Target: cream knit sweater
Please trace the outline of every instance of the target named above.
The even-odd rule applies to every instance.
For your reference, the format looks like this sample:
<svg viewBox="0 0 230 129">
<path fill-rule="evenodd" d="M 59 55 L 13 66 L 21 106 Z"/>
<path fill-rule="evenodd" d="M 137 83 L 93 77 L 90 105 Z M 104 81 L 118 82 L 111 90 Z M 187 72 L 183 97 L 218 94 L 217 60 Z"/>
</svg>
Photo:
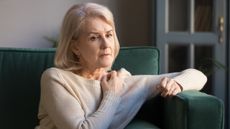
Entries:
<svg viewBox="0 0 230 129">
<path fill-rule="evenodd" d="M 199 71 L 194 69 L 188 69 L 181 72 L 157 75 L 146 75 L 128 76 L 124 78 L 123 91 L 122 96 L 117 96 L 112 92 L 102 93 L 100 81 L 87 79 L 73 73 L 69 71 L 62 70 L 57 68 L 50 68 L 43 73 L 41 81 L 41 97 L 40 101 L 38 117 L 40 121 L 40 125 L 35 128 L 38 129 L 123 129 L 132 119 L 136 114 L 142 105 L 148 98 L 156 96 L 158 93 L 156 86 L 160 81 L 162 77 L 170 77 L 172 78 L 183 87 L 183 90 L 187 90 L 192 89 L 200 90 L 205 84 L 207 79 L 205 75 Z"/>
</svg>

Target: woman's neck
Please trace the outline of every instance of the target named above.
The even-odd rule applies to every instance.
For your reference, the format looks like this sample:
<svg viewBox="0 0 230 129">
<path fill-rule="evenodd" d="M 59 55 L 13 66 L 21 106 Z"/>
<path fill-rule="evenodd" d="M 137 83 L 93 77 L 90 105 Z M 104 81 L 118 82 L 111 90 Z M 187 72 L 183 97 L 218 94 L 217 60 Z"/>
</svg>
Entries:
<svg viewBox="0 0 230 129">
<path fill-rule="evenodd" d="M 96 80 L 100 80 L 102 77 L 102 76 L 106 74 L 106 70 L 103 68 L 99 68 L 101 69 L 91 70 L 85 70 L 83 69 L 78 71 L 77 74 L 79 74 L 79 75 L 88 79 Z"/>
</svg>

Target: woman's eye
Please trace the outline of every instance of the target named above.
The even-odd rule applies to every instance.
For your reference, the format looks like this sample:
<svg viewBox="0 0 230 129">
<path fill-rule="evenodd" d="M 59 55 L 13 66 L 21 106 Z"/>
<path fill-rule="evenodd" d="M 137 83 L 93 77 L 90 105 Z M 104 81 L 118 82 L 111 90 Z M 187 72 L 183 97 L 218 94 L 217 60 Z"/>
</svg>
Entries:
<svg viewBox="0 0 230 129">
<path fill-rule="evenodd" d="M 91 38 L 90 36 L 90 41 L 94 41 L 98 38 L 96 36 L 92 36 Z"/>
<path fill-rule="evenodd" d="M 112 34 L 107 34 L 106 37 L 109 38 L 113 36 Z"/>
</svg>

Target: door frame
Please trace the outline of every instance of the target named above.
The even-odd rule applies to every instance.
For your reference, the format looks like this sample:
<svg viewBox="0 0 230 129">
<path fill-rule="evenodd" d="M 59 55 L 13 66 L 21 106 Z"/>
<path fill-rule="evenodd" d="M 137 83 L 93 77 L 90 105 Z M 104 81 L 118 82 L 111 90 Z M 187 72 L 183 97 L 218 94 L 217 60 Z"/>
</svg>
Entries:
<svg viewBox="0 0 230 129">
<path fill-rule="evenodd" d="M 167 1 L 169 0 L 156 0 L 155 5 L 155 21 L 156 37 L 153 37 L 153 41 L 155 41 L 156 45 L 160 50 L 160 54 L 161 56 L 160 60 L 162 68 L 161 66 L 160 71 L 163 72 L 167 72 L 167 67 L 164 65 L 168 63 L 167 60 L 166 61 L 168 54 L 167 52 L 168 46 L 164 44 L 169 40 L 163 37 L 167 34 L 167 38 L 170 38 L 170 41 L 179 42 L 186 42 L 188 38 L 189 39 L 192 39 L 188 42 L 196 43 L 196 39 L 200 41 L 204 38 L 207 43 L 207 41 L 211 43 L 218 40 L 218 36 L 212 36 L 214 37 L 211 39 L 206 39 L 213 34 L 211 33 L 198 33 L 196 32 L 195 38 L 190 36 L 190 32 L 186 33 L 182 33 L 178 32 L 175 33 L 167 32 L 167 25 L 166 25 L 162 23 L 167 20 L 167 9 L 161 9 L 163 8 L 158 5 L 166 4 L 167 7 Z M 222 64 L 226 65 L 229 70 L 230 70 L 230 20 L 230 4 L 229 0 L 214 0 L 216 7 L 226 8 L 223 11 L 224 20 L 225 28 L 225 42 L 223 46 L 219 45 L 215 46 L 214 55 L 216 55 L 215 58 L 223 60 Z M 230 114 L 229 110 L 230 106 L 230 88 L 227 86 L 230 86 L 230 75 L 229 71 L 217 70 L 214 76 L 215 76 L 216 80 L 220 80 L 213 83 L 213 87 L 214 95 L 215 95 L 220 98 L 224 101 L 225 105 L 226 122 L 225 123 L 227 128 L 229 128 L 230 126 L 230 118 Z M 218 20 L 217 16 L 223 16 L 215 12 L 216 19 L 214 22 L 217 26 Z M 227 2 L 224 4 L 218 5 L 219 1 L 223 2 Z M 159 30 L 159 27 L 163 25 L 161 24 L 165 25 L 163 30 L 161 27 Z M 191 4 L 193 4 L 195 0 L 190 0 Z M 194 51 L 192 50 L 195 47 L 191 47 L 191 51 Z M 225 50 L 223 51 L 217 52 L 219 51 L 217 50 Z M 192 24 L 190 21 L 190 26 L 192 26 Z M 193 19 L 192 15 L 190 19 Z M 178 37 L 180 37 L 179 41 Z M 192 56 L 189 58 L 193 58 Z M 216 45 L 216 42 L 215 44 L 212 45 Z M 214 31 L 217 32 L 217 30 Z M 165 56 L 166 59 L 164 59 Z M 161 37 L 160 39 L 158 38 Z M 225 78 L 222 77 L 224 76 Z"/>
<path fill-rule="evenodd" d="M 225 128 L 228 129 L 230 128 L 230 94 L 229 96 L 230 90 L 230 86 L 229 88 L 230 84 L 230 36 L 229 38 L 230 34 L 230 11 L 229 7 L 230 9 L 230 4 L 229 0 L 228 0 L 226 6 L 226 15 L 227 13 L 226 17 L 227 21 L 226 28 L 225 26 L 227 37 L 226 35 L 227 51 L 227 56 L 226 54 L 227 62 L 227 79 L 226 94 L 226 101 L 225 110 L 226 114 L 225 119 Z"/>
</svg>

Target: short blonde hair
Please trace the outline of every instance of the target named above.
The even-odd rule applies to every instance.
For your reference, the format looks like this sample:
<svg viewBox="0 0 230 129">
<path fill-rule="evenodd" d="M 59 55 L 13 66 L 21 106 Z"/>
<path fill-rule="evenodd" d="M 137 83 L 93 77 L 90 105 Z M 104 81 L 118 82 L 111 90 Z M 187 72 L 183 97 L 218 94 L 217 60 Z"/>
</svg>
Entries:
<svg viewBox="0 0 230 129">
<path fill-rule="evenodd" d="M 120 47 L 118 39 L 116 33 L 114 20 L 112 12 L 106 7 L 98 4 L 92 3 L 85 3 L 83 4 L 78 4 L 71 7 L 67 12 L 65 16 L 63 21 L 61 30 L 60 37 L 54 60 L 54 65 L 59 68 L 67 70 L 78 70 L 82 68 L 82 67 L 78 60 L 79 58 L 72 51 L 72 46 L 71 44 L 73 40 L 77 40 L 78 39 L 81 32 L 81 28 L 86 18 L 93 17 L 95 17 L 100 18 L 113 27 L 114 31 L 115 48 L 114 53 L 115 56 L 114 59 L 116 58 L 119 52 Z"/>
</svg>

